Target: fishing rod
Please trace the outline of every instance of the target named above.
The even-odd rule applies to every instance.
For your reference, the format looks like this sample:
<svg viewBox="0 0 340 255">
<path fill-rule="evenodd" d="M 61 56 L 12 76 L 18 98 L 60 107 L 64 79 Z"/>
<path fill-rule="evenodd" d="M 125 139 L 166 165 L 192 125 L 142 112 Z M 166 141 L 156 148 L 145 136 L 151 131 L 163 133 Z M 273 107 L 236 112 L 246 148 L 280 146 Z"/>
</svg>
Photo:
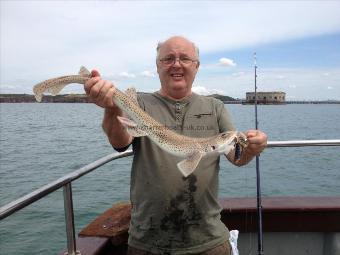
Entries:
<svg viewBox="0 0 340 255">
<path fill-rule="evenodd" d="M 262 255 L 264 254 L 263 249 L 263 242 L 262 221 L 262 211 L 261 192 L 260 175 L 259 156 L 256 156 L 256 174 L 257 194 L 257 205 L 258 225 L 258 255 Z M 255 86 L 254 91 L 255 96 L 254 100 L 255 116 L 255 129 L 258 130 L 258 124 L 257 103 L 257 66 L 256 51 L 254 54 L 254 69 L 255 73 L 254 82 Z"/>
</svg>

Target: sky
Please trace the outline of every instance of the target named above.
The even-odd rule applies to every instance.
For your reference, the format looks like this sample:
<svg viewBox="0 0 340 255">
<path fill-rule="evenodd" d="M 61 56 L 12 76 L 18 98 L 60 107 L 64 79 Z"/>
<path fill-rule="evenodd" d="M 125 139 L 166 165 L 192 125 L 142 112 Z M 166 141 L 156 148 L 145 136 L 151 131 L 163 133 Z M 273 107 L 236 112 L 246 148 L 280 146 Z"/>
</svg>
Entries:
<svg viewBox="0 0 340 255">
<path fill-rule="evenodd" d="M 76 74 L 81 66 L 99 70 L 104 78 L 113 81 L 116 86 L 123 90 L 132 86 L 139 91 L 152 92 L 158 90 L 160 86 L 155 63 L 157 43 L 175 35 L 185 36 L 196 44 L 200 50 L 200 68 L 193 85 L 193 90 L 200 94 L 208 94 L 217 93 L 237 98 L 245 98 L 246 92 L 254 90 L 254 51 L 256 54 L 258 91 L 284 91 L 288 100 L 340 100 L 340 1 L 172 1 L 0 1 L 0 93 L 23 93 L 32 94 L 32 87 L 43 80 L 69 74 Z M 84 93 L 83 86 L 74 84 L 65 88 L 61 93 Z"/>
</svg>

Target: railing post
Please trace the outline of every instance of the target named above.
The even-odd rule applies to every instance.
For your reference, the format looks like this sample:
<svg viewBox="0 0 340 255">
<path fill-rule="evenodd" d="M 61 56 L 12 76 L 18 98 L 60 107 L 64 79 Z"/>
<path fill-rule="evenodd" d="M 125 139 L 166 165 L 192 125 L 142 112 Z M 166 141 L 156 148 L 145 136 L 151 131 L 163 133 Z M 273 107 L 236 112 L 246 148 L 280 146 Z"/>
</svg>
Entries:
<svg viewBox="0 0 340 255">
<path fill-rule="evenodd" d="M 71 182 L 63 186 L 64 203 L 65 217 L 66 230 L 67 238 L 67 252 L 64 254 L 71 255 L 80 255 L 80 252 L 76 250 L 75 230 L 74 223 L 73 200 L 72 197 L 72 189 Z"/>
</svg>

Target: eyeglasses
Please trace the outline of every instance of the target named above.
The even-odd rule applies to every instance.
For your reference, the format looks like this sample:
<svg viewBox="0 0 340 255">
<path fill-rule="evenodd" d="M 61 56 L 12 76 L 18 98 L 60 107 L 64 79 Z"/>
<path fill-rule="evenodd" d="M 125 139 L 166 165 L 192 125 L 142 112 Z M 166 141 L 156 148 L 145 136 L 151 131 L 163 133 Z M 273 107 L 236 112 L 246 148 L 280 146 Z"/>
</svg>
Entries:
<svg viewBox="0 0 340 255">
<path fill-rule="evenodd" d="M 175 64 L 177 60 L 178 60 L 181 65 L 185 66 L 189 66 L 193 64 L 193 63 L 198 61 L 199 60 L 192 59 L 188 57 L 182 56 L 178 58 L 177 58 L 173 56 L 167 56 L 169 57 L 165 57 L 159 60 L 164 66 L 171 66 Z"/>
</svg>

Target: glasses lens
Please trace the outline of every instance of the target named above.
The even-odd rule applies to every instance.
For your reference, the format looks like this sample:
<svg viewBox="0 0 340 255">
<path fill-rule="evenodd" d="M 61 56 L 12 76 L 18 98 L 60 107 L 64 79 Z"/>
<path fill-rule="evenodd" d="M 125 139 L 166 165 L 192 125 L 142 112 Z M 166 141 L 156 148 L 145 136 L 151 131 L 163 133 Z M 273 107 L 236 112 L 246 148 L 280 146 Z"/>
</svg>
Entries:
<svg viewBox="0 0 340 255">
<path fill-rule="evenodd" d="M 181 63 L 185 65 L 187 65 L 192 64 L 193 60 L 187 57 L 181 57 L 180 60 Z"/>
<path fill-rule="evenodd" d="M 162 59 L 161 58 L 161 62 L 165 65 L 171 65 L 175 62 L 175 58 L 173 57 L 166 57 Z"/>
<path fill-rule="evenodd" d="M 172 56 L 168 56 L 170 57 L 165 57 L 159 60 L 163 63 L 163 65 L 169 66 L 173 65 L 177 61 L 177 58 L 176 57 Z M 179 63 L 183 65 L 188 65 L 192 64 L 195 60 L 190 59 L 192 58 L 186 57 L 181 57 L 179 58 L 178 59 L 179 59 Z"/>
</svg>

